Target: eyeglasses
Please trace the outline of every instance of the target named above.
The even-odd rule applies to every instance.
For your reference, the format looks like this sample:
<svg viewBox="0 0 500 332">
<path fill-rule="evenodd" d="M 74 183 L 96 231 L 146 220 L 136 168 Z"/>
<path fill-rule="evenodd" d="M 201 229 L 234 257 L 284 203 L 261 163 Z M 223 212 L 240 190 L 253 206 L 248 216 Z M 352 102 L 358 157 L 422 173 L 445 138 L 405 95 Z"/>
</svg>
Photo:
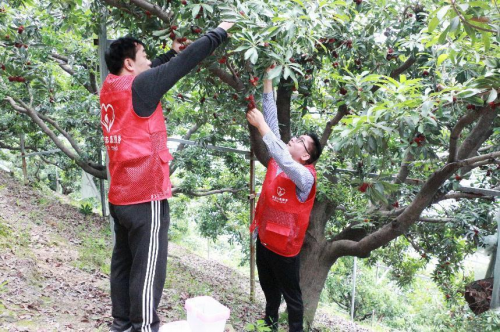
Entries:
<svg viewBox="0 0 500 332">
<path fill-rule="evenodd" d="M 296 138 L 297 143 L 298 142 L 301 142 L 304 147 L 305 151 L 310 155 L 311 155 L 306 146 L 305 141 L 303 138 Z"/>
</svg>

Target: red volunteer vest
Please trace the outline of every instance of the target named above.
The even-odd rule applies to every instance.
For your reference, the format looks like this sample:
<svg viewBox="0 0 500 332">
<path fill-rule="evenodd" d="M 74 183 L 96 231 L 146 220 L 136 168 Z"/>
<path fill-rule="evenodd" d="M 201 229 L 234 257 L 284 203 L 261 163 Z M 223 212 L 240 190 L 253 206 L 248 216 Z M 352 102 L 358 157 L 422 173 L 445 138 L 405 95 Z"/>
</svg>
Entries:
<svg viewBox="0 0 500 332">
<path fill-rule="evenodd" d="M 254 221 L 250 227 L 251 233 L 258 227 L 259 238 L 262 244 L 272 251 L 280 255 L 287 257 L 291 257 L 296 255 L 300 252 L 309 223 L 309 218 L 314 202 L 316 191 L 316 173 L 314 165 L 305 165 L 313 174 L 315 181 L 306 202 L 300 202 L 297 197 L 295 183 L 282 171 L 277 177 L 276 175 L 279 166 L 272 157 L 268 165 L 266 176 L 256 210 Z"/>
<path fill-rule="evenodd" d="M 101 115 L 101 123 L 104 136 L 104 141 L 109 157 L 109 170 L 111 178 L 109 193 L 109 201 L 116 205 L 127 205 L 165 199 L 171 197 L 171 185 L 169 177 L 169 161 L 173 159 L 167 147 L 167 135 L 165 121 L 160 102 L 153 114 L 147 118 L 140 117 L 134 112 L 132 102 L 132 83 L 135 77 L 131 75 L 119 76 L 108 74 L 100 93 Z"/>
</svg>

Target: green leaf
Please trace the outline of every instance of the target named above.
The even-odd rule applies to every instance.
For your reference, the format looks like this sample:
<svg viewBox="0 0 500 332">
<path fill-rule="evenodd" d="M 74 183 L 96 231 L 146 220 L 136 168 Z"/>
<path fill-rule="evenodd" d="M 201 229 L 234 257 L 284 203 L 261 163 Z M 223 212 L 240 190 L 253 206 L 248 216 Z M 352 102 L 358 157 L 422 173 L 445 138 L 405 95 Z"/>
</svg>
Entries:
<svg viewBox="0 0 500 332">
<path fill-rule="evenodd" d="M 439 19 L 437 17 L 433 17 L 429 23 L 428 30 L 429 33 L 433 33 L 431 32 L 435 30 L 435 29 L 439 23 Z"/>
<path fill-rule="evenodd" d="M 439 37 L 438 42 L 440 44 L 444 44 L 446 40 L 447 35 L 449 30 L 449 25 L 441 34 Z"/>
<path fill-rule="evenodd" d="M 286 66 L 284 70 L 283 78 L 286 79 L 289 77 L 292 72 L 288 66 Z"/>
<path fill-rule="evenodd" d="M 443 21 L 442 20 L 447 13 L 450 8 L 450 6 L 448 5 L 443 7 L 437 12 L 436 17 L 437 17 L 439 21 Z"/>
<path fill-rule="evenodd" d="M 235 53 L 240 52 L 247 49 L 251 47 L 252 46 L 250 46 L 244 45 L 240 46 L 231 52 Z"/>
<path fill-rule="evenodd" d="M 192 16 L 193 20 L 199 13 L 201 8 L 201 5 L 197 4 L 198 5 L 194 5 L 192 9 Z"/>
<path fill-rule="evenodd" d="M 493 89 L 491 90 L 486 102 L 488 103 L 492 102 L 496 100 L 498 95 L 496 89 Z"/>
<path fill-rule="evenodd" d="M 439 55 L 437 62 L 437 66 L 440 66 L 444 60 L 445 61 L 448 57 L 450 55 L 446 54 L 443 54 Z"/>
<path fill-rule="evenodd" d="M 250 60 L 254 65 L 258 57 L 258 53 L 256 49 L 257 48 L 251 47 L 253 48 L 250 48 L 245 52 L 244 57 L 245 60 Z"/>
<path fill-rule="evenodd" d="M 486 52 L 489 50 L 490 46 L 490 33 L 486 32 L 483 32 L 482 35 L 482 40 L 484 44 L 484 48 Z"/>
<path fill-rule="evenodd" d="M 161 30 L 153 31 L 153 36 L 160 36 L 165 35 L 169 33 L 170 29 L 163 29 L 165 30 Z"/>
<path fill-rule="evenodd" d="M 211 13 L 213 13 L 213 7 L 207 4 L 202 4 L 201 6 L 206 10 Z"/>
<path fill-rule="evenodd" d="M 450 21 L 449 30 L 449 32 L 455 32 L 457 30 L 460 20 L 461 19 L 457 16 Z"/>
<path fill-rule="evenodd" d="M 273 69 L 269 71 L 268 75 L 268 79 L 274 79 L 276 77 L 280 76 L 283 69 L 283 66 L 279 65 L 281 66 L 277 66 Z"/>
<path fill-rule="evenodd" d="M 473 44 L 475 43 L 477 38 L 476 37 L 476 30 L 473 29 L 467 25 L 464 25 L 464 29 L 469 37 L 471 38 Z"/>
<path fill-rule="evenodd" d="M 497 60 L 499 59 L 492 59 L 486 58 L 484 61 L 485 65 L 491 68 L 495 69 L 500 67 L 500 61 Z"/>
</svg>

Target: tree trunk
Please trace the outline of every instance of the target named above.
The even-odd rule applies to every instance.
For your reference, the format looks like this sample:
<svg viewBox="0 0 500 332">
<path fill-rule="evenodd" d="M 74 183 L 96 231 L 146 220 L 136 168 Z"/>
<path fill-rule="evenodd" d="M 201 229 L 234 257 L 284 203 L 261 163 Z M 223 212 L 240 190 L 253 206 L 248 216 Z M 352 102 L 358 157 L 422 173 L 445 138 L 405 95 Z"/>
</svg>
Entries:
<svg viewBox="0 0 500 332">
<path fill-rule="evenodd" d="M 331 255 L 327 247 L 329 243 L 325 237 L 324 232 L 326 223 L 335 211 L 336 204 L 330 201 L 316 201 L 312 210 L 310 218 L 310 224 L 307 231 L 303 247 L 300 254 L 301 258 L 300 277 L 302 294 L 304 305 L 304 320 L 309 327 L 312 324 L 319 301 L 320 295 L 331 267 L 337 259 Z"/>
</svg>

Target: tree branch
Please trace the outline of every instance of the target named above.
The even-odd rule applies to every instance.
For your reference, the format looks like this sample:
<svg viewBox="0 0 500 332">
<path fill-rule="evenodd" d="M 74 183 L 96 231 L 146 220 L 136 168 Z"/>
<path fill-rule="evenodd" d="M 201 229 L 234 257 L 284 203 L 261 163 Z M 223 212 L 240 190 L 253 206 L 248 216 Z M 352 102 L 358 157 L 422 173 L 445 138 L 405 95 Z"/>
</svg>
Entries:
<svg viewBox="0 0 500 332">
<path fill-rule="evenodd" d="M 447 162 L 450 163 L 456 161 L 458 140 L 462 131 L 465 127 L 473 122 L 480 117 L 481 113 L 479 112 L 473 111 L 460 118 L 455 125 L 450 134 L 450 139 L 449 154 Z"/>
<path fill-rule="evenodd" d="M 163 11 L 161 7 L 157 5 L 151 4 L 150 2 L 142 0 L 130 0 L 130 3 L 132 3 L 141 8 L 150 12 L 164 22 L 169 24 L 170 25 L 172 24 L 171 20 L 173 15 L 172 11 L 167 12 Z M 108 2 L 107 0 L 104 1 Z"/>
<path fill-rule="evenodd" d="M 337 125 L 344 116 L 348 114 L 348 110 L 346 105 L 345 104 L 340 106 L 334 118 L 327 122 L 325 128 L 321 137 L 320 142 L 322 146 L 325 146 L 333 130 L 333 127 Z"/>
<path fill-rule="evenodd" d="M 185 194 L 183 195 L 199 197 L 212 195 L 216 194 L 227 193 L 225 192 L 233 193 L 237 193 L 241 191 L 246 190 L 246 188 L 238 188 L 240 189 L 230 188 L 219 189 L 213 190 L 201 189 L 197 191 L 193 191 L 180 188 L 177 187 L 172 189 L 172 195 Z"/>
<path fill-rule="evenodd" d="M 245 87 L 242 81 L 238 78 L 228 73 L 224 70 L 219 67 L 215 64 L 211 64 L 208 68 L 208 69 L 212 74 L 216 76 L 223 82 L 227 84 L 234 89 L 239 92 L 245 91 Z"/>
<path fill-rule="evenodd" d="M 483 107 L 480 111 L 481 117 L 478 122 L 463 142 L 457 154 L 457 159 L 460 160 L 471 157 L 477 154 L 477 152 L 481 146 L 493 132 L 493 127 L 496 116 L 498 112 L 493 109 L 489 109 L 489 107 Z M 463 173 L 469 172 L 466 170 L 462 170 Z"/>
<path fill-rule="evenodd" d="M 462 14 L 457 8 L 454 0 L 451 0 L 451 4 L 452 4 L 454 10 L 460 19 L 463 23 L 464 24 L 472 28 L 483 31 L 494 33 L 496 34 L 498 32 L 496 31 L 480 27 L 472 24 L 468 22 Z"/>
<path fill-rule="evenodd" d="M 406 153 L 405 157 L 401 165 L 399 172 L 394 181 L 395 185 L 396 184 L 406 183 L 405 182 L 409 174 L 409 166 L 414 160 L 414 155 L 412 154 L 410 149 L 408 149 Z"/>
<path fill-rule="evenodd" d="M 484 194 L 464 193 L 453 192 L 448 194 L 447 194 L 440 197 L 433 202 L 436 203 L 444 200 L 453 199 L 474 199 L 478 198 L 488 200 L 494 201 L 494 197 L 483 195 Z"/>
<path fill-rule="evenodd" d="M 188 131 L 183 137 L 184 140 L 189 140 L 194 133 L 201 127 L 203 123 L 197 123 L 192 127 L 188 130 Z M 171 165 L 170 172 L 170 177 L 176 171 L 177 167 L 174 160 L 173 164 Z M 176 150 L 176 152 L 180 152 L 185 149 L 186 145 L 187 144 L 182 143 L 180 144 L 179 144 Z"/>
<path fill-rule="evenodd" d="M 38 127 L 54 142 L 56 146 L 86 172 L 94 176 L 99 178 L 106 179 L 106 171 L 100 171 L 92 167 L 85 161 L 75 154 L 70 150 L 61 142 L 57 136 L 44 122 L 38 115 L 38 113 L 32 109 L 19 99 L 18 101 L 22 107 L 18 106 L 15 100 L 9 96 L 4 99 L 10 103 L 13 108 L 24 114 L 27 114 Z"/>
<path fill-rule="evenodd" d="M 51 54 L 51 57 L 53 57 L 59 65 L 59 67 L 67 73 L 72 76 L 76 76 L 76 72 L 68 65 L 68 58 L 57 54 Z M 94 89 L 91 83 L 84 83 L 77 79 L 85 88 L 88 91 L 92 94 L 97 94 L 97 89 Z"/>
<path fill-rule="evenodd" d="M 406 60 L 401 66 L 393 70 L 390 75 L 391 78 L 396 78 L 402 73 L 411 67 L 417 60 L 418 59 L 412 56 Z M 380 86 L 377 85 L 372 87 L 371 92 L 373 93 L 380 89 Z"/>
<path fill-rule="evenodd" d="M 457 219 L 449 218 L 426 218 L 422 217 L 417 220 L 418 222 L 433 223 L 441 224 L 451 222 L 455 222 L 456 220 Z"/>
<path fill-rule="evenodd" d="M 124 1 L 114 0 L 103 0 L 105 3 L 113 7 L 115 7 L 122 10 L 139 19 L 141 18 L 141 16 L 131 11 L 128 6 L 127 6 L 122 2 Z"/>
</svg>

